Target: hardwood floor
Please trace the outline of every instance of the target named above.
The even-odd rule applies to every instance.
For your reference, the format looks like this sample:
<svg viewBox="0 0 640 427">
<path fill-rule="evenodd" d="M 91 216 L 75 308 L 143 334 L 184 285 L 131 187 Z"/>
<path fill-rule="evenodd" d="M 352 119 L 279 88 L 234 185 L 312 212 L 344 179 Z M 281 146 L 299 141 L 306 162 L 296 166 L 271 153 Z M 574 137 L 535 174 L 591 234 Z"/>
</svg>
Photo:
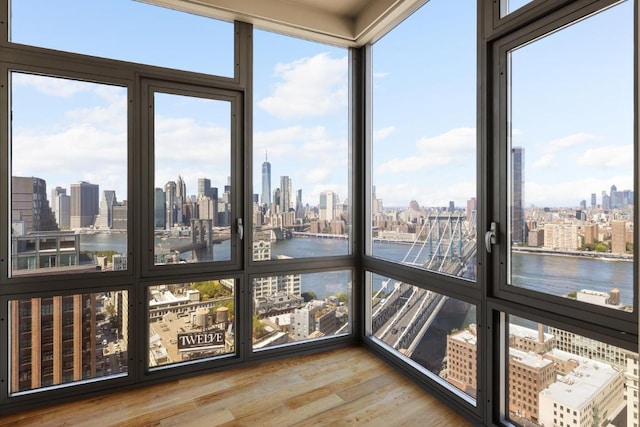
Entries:
<svg viewBox="0 0 640 427">
<path fill-rule="evenodd" d="M 264 363 L 127 391 L 7 416 L 0 418 L 0 426 L 180 426 L 395 426 L 467 426 L 472 425 L 451 409 L 395 371 L 364 348 L 350 347 L 315 355 Z"/>
</svg>

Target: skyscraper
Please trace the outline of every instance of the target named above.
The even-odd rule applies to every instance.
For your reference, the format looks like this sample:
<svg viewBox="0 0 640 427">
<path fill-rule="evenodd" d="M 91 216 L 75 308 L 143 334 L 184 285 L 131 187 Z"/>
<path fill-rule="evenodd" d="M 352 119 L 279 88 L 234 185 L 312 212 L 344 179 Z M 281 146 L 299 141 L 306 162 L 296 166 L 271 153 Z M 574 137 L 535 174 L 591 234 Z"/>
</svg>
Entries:
<svg viewBox="0 0 640 427">
<path fill-rule="evenodd" d="M 95 219 L 99 212 L 99 186 L 96 184 L 91 184 L 87 182 L 81 181 L 70 186 L 71 197 L 70 218 L 70 227 L 73 229 L 77 228 L 90 227 L 94 225 Z"/>
<path fill-rule="evenodd" d="M 198 195 L 197 193 L 198 198 L 205 196 L 208 197 L 212 197 L 211 192 L 211 183 L 210 179 L 206 178 L 199 178 L 198 181 Z"/>
<path fill-rule="evenodd" d="M 610 206 L 612 209 L 619 208 L 620 204 L 616 185 L 612 185 L 610 189 Z"/>
<path fill-rule="evenodd" d="M 70 226 L 70 196 L 66 194 L 66 189 L 61 187 L 57 187 L 51 191 L 51 207 L 55 215 L 55 218 L 59 228 L 62 229 L 68 229 Z"/>
<path fill-rule="evenodd" d="M 289 209 L 293 208 L 293 195 L 292 184 L 291 180 L 289 176 L 281 176 L 280 181 L 281 194 L 280 197 L 280 211 L 284 213 L 289 211 Z"/>
<path fill-rule="evenodd" d="M 303 219 L 305 216 L 305 211 L 304 206 L 302 202 L 302 189 L 298 189 L 296 193 L 296 218 L 299 219 Z"/>
<path fill-rule="evenodd" d="M 334 192 L 330 191 L 325 191 L 320 194 L 319 207 L 319 220 L 325 220 L 330 221 L 334 219 L 334 215 L 335 209 L 337 202 L 337 196 Z"/>
<path fill-rule="evenodd" d="M 154 228 L 159 229 L 164 229 L 166 224 L 165 216 L 166 214 L 166 198 L 165 193 L 162 188 L 155 188 L 154 203 Z"/>
<path fill-rule="evenodd" d="M 512 189 L 511 212 L 511 239 L 512 243 L 524 243 L 526 235 L 526 226 L 524 214 L 524 147 L 512 147 L 512 168 L 511 173 L 512 181 L 511 185 Z"/>
<path fill-rule="evenodd" d="M 176 184 L 174 181 L 170 181 L 165 184 L 165 191 L 166 213 L 166 225 L 167 229 L 171 228 L 175 225 L 176 221 L 176 206 L 175 208 L 176 200 Z"/>
<path fill-rule="evenodd" d="M 99 207 L 100 219 L 100 228 L 106 228 L 111 229 L 113 226 L 113 207 L 117 204 L 116 195 L 114 190 L 105 190 L 101 199 Z"/>
<path fill-rule="evenodd" d="M 32 177 L 12 177 L 11 196 L 11 215 L 12 227 L 17 233 L 19 228 L 12 223 L 24 222 L 24 228 L 21 232 L 44 231 L 53 231 L 58 230 L 53 212 L 50 207 L 47 199 L 46 188 L 46 181 L 40 178 Z"/>
<path fill-rule="evenodd" d="M 271 203 L 271 165 L 267 159 L 267 155 L 265 152 L 265 161 L 262 165 L 262 187 L 261 202 L 264 207 L 265 204 L 268 208 Z"/>
</svg>

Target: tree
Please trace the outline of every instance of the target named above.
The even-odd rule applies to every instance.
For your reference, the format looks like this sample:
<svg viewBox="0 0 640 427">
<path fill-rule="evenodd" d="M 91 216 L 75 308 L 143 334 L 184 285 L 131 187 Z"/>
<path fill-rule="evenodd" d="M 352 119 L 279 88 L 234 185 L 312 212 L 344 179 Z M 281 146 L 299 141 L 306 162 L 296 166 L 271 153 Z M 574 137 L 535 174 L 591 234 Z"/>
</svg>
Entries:
<svg viewBox="0 0 640 427">
<path fill-rule="evenodd" d="M 336 294 L 336 296 L 339 300 L 341 302 L 345 304 L 345 305 L 348 304 L 349 297 L 347 293 L 343 292 L 340 292 Z"/>
<path fill-rule="evenodd" d="M 317 299 L 317 295 L 312 291 L 304 291 L 306 292 L 302 292 L 301 296 L 303 297 L 304 302 L 308 302 L 312 300 L 316 300 Z"/>
<path fill-rule="evenodd" d="M 266 334 L 266 329 L 264 325 L 262 323 L 257 315 L 253 315 L 253 334 L 254 338 L 260 338 Z"/>
<path fill-rule="evenodd" d="M 192 283 L 191 288 L 199 291 L 202 299 L 205 300 L 227 296 L 231 295 L 231 291 L 224 286 L 218 281 L 210 280 L 211 281 L 196 282 Z"/>
</svg>

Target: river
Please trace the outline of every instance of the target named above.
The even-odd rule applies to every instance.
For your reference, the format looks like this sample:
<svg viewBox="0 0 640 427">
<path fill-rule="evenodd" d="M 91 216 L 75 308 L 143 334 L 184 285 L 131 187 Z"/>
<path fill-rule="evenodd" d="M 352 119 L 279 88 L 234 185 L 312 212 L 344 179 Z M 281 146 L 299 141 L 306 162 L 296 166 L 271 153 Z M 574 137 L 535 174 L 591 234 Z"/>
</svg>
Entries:
<svg viewBox="0 0 640 427">
<path fill-rule="evenodd" d="M 565 296 L 570 292 L 585 289 L 608 292 L 614 287 L 621 290 L 621 303 L 626 304 L 633 304 L 633 263 L 624 261 L 611 261 L 581 257 L 570 257 L 523 253 L 513 253 L 511 281 L 513 285 L 543 292 L 554 295 Z M 347 241 L 340 239 L 295 238 L 295 239 L 272 242 L 272 256 L 285 255 L 299 258 L 304 257 L 342 255 L 347 254 Z M 304 274 L 303 279 L 303 291 L 313 291 L 320 297 L 340 291 L 346 291 L 345 283 L 349 281 L 346 271 L 336 273 L 324 273 Z M 126 253 L 126 235 L 118 233 L 106 234 L 81 235 L 81 250 L 113 250 Z M 374 254 L 382 258 L 401 262 L 409 252 L 410 245 L 391 243 L 374 243 Z M 229 241 L 214 245 L 214 260 L 229 259 Z M 375 276 L 373 290 L 379 289 L 383 279 Z M 189 259 L 188 253 L 182 255 Z M 344 283 L 339 287 L 338 282 Z"/>
</svg>

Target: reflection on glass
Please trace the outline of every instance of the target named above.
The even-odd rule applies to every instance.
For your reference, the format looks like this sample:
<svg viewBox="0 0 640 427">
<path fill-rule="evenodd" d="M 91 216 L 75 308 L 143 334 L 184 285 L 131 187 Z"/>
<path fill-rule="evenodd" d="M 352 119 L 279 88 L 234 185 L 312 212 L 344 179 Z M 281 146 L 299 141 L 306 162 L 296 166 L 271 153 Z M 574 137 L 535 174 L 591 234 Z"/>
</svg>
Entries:
<svg viewBox="0 0 640 427">
<path fill-rule="evenodd" d="M 475 281 L 476 247 L 476 87 L 476 15 L 474 2 L 465 2 L 465 7 L 455 8 L 447 0 L 432 0 L 373 45 L 373 116 L 371 212 L 371 231 L 373 246 L 368 249 L 373 256 Z M 403 50 L 422 52 L 418 55 L 401 55 L 398 45 L 403 45 Z M 444 50 L 442 40 L 448 40 Z"/>
<path fill-rule="evenodd" d="M 76 0 L 58 0 L 54 2 L 44 0 L 12 0 L 11 5 L 11 42 L 107 58 L 233 77 L 234 67 L 234 23 L 222 21 L 130 0 L 111 0 L 107 2 Z M 112 29 L 115 21 L 118 25 L 118 31 Z"/>
<path fill-rule="evenodd" d="M 508 381 L 508 391 L 507 398 L 508 416 L 511 421 L 524 426 L 601 426 L 630 427 L 636 425 L 638 417 L 638 353 L 620 348 L 564 330 L 508 315 L 508 335 L 509 349 L 507 375 Z"/>
<path fill-rule="evenodd" d="M 348 123 L 348 52 L 343 49 L 255 30 L 255 67 L 254 78 L 255 96 L 254 125 L 253 242 L 270 242 L 274 257 L 280 255 L 296 258 L 347 255 L 349 250 L 350 217 Z M 255 261 L 265 261 L 272 258 L 260 258 Z"/>
<path fill-rule="evenodd" d="M 227 101 L 216 100 L 160 93 L 154 95 L 155 116 L 154 120 L 155 180 L 154 203 L 154 246 L 155 264 L 193 263 L 231 260 L 230 234 L 232 201 L 230 180 L 231 150 L 231 104 Z"/>
<path fill-rule="evenodd" d="M 253 279 L 253 350 L 259 350 L 288 343 L 308 341 L 325 337 L 348 334 L 351 330 L 350 314 L 351 308 L 351 271 L 338 271 L 303 274 L 285 274 L 278 276 L 261 277 Z"/>
<path fill-rule="evenodd" d="M 532 2 L 534 0 L 500 0 L 501 4 L 501 18 L 515 11 Z"/>
<path fill-rule="evenodd" d="M 149 303 L 149 353 L 148 366 L 152 368 L 186 361 L 203 359 L 235 353 L 235 279 L 222 279 L 196 282 L 150 286 L 148 291 Z"/>
<path fill-rule="evenodd" d="M 109 292 L 81 294 L 14 300 L 9 301 L 10 339 L 9 367 L 10 371 L 10 393 L 15 393 L 126 373 L 128 369 L 128 293 L 124 291 L 107 291 Z"/>
<path fill-rule="evenodd" d="M 633 2 L 625 2 L 510 52 L 510 190 L 510 241 L 509 284 L 618 310 L 633 310 L 634 286 L 634 211 L 636 207 L 634 194 L 633 75 Z"/>
<path fill-rule="evenodd" d="M 11 275 L 16 276 L 127 270 L 127 93 L 126 88 L 66 79 L 12 72 L 11 77 L 12 104 L 11 143 Z"/>
<path fill-rule="evenodd" d="M 370 327 L 373 335 L 396 352 L 419 364 L 427 372 L 432 373 L 475 399 L 477 388 L 477 332 L 476 309 L 474 305 L 385 277 L 369 273 L 369 282 L 372 297 Z"/>
</svg>

